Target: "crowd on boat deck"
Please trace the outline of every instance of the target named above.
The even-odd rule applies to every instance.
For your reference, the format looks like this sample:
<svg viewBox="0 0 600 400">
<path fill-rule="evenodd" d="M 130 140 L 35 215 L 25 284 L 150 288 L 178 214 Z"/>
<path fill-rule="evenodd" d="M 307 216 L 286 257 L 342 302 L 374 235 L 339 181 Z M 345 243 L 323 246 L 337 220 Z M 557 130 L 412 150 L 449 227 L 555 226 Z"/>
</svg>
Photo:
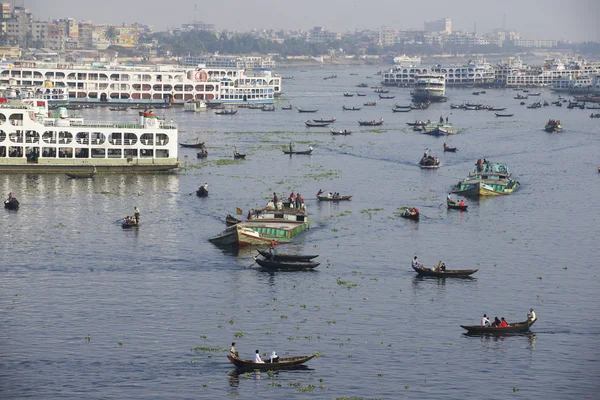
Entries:
<svg viewBox="0 0 600 400">
<path fill-rule="evenodd" d="M 290 208 L 294 208 L 298 210 L 306 208 L 305 207 L 305 203 L 303 198 L 300 193 L 296 193 L 292 192 L 287 198 L 287 202 L 289 202 L 289 206 Z M 273 197 L 272 199 L 275 209 L 279 209 L 278 202 L 279 204 L 279 199 L 276 193 L 277 192 L 273 192 Z"/>
<path fill-rule="evenodd" d="M 477 172 L 493 172 L 492 169 L 492 162 L 489 161 L 484 158 L 482 159 L 478 159 L 476 163 L 476 168 Z"/>
</svg>

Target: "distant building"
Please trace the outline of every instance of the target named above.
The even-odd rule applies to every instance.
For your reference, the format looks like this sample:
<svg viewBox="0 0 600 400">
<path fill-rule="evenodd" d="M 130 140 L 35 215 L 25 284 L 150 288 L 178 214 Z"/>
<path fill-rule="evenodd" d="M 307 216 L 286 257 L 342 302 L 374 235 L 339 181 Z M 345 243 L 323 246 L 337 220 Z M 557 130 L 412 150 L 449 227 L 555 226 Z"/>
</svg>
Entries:
<svg viewBox="0 0 600 400">
<path fill-rule="evenodd" d="M 326 43 L 341 40 L 341 34 L 339 33 L 331 32 L 326 30 L 321 27 L 315 27 L 308 32 L 307 42 L 312 43 Z"/>
<path fill-rule="evenodd" d="M 443 18 L 443 19 L 432 21 L 425 21 L 424 26 L 424 30 L 428 32 L 443 32 L 447 34 L 452 34 L 452 26 L 450 18 Z"/>
<path fill-rule="evenodd" d="M 384 47 L 389 46 L 393 46 L 397 41 L 397 32 L 384 26 L 380 28 L 379 33 L 378 45 Z"/>
<path fill-rule="evenodd" d="M 201 22 L 193 22 L 195 23 L 183 24 L 182 23 L 181 30 L 184 31 L 206 31 L 214 33 L 216 31 L 215 26 L 214 24 L 209 24 Z"/>
<path fill-rule="evenodd" d="M 514 45 L 519 47 L 536 48 L 550 48 L 558 46 L 558 41 L 554 40 L 547 40 L 525 39 L 520 39 L 518 40 L 514 40 Z"/>
<path fill-rule="evenodd" d="M 138 34 L 138 28 L 135 26 L 126 27 L 125 26 L 121 27 L 114 27 L 114 36 L 113 43 L 118 46 L 126 48 L 137 48 L 139 39 Z"/>
</svg>

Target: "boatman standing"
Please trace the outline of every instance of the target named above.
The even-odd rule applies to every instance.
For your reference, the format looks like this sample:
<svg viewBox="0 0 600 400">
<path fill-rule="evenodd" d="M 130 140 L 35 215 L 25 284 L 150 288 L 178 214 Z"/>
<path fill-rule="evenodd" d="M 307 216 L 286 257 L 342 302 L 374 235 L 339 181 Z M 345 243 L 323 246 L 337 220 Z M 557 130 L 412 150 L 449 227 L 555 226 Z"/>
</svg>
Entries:
<svg viewBox="0 0 600 400">
<path fill-rule="evenodd" d="M 139 223 L 140 219 L 140 213 L 138 208 L 136 207 L 138 206 L 134 206 L 134 218 L 136 223 Z"/>
<path fill-rule="evenodd" d="M 291 154 L 293 151 L 292 141 L 291 143 L 290 141 L 289 146 L 289 150 Z"/>
<path fill-rule="evenodd" d="M 232 358 L 239 358 L 239 355 L 235 348 L 236 343 L 234 342 L 232 342 L 230 350 L 230 354 Z"/>
</svg>

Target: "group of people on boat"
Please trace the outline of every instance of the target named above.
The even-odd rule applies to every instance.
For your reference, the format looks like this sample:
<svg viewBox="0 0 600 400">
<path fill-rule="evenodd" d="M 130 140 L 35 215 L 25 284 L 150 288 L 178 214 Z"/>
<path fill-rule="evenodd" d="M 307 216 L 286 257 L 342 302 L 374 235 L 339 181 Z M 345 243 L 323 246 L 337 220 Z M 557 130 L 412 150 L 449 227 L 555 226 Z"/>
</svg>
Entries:
<svg viewBox="0 0 600 400">
<path fill-rule="evenodd" d="M 443 116 L 440 116 L 439 122 L 440 124 L 444 124 L 444 120 Z M 450 123 L 449 122 L 449 119 L 447 115 L 445 119 L 446 124 Z"/>
<path fill-rule="evenodd" d="M 304 200 L 300 194 L 301 193 L 296 193 L 295 195 L 293 191 L 289 196 L 288 199 L 291 208 L 293 206 L 294 208 L 299 209 L 304 208 Z"/>
<path fill-rule="evenodd" d="M 492 163 L 484 158 L 482 160 L 481 158 L 477 160 L 476 164 L 476 168 L 477 172 L 491 172 L 492 170 Z"/>
<path fill-rule="evenodd" d="M 461 207 L 467 206 L 464 200 L 462 198 L 458 203 L 457 205 Z M 447 196 L 447 200 L 452 203 L 456 204 L 457 203 L 453 200 L 452 199 L 451 194 L 450 192 Z"/>
<path fill-rule="evenodd" d="M 558 126 L 562 124 L 561 123 L 560 120 L 556 120 L 550 119 L 549 120 L 546 125 L 548 127 L 554 126 Z"/>
<path fill-rule="evenodd" d="M 507 322 L 503 316 L 500 320 L 498 317 L 494 317 L 494 322 L 490 322 L 490 318 L 485 314 L 484 314 L 481 321 L 481 326 L 484 327 L 492 327 L 501 328 L 510 326 Z"/>
<path fill-rule="evenodd" d="M 440 260 L 440 261 L 437 266 L 434 266 L 428 269 L 432 270 L 430 271 L 439 272 L 444 272 L 446 271 L 446 267 L 445 263 Z M 425 269 L 425 268 L 419 261 L 416 255 L 415 255 L 412 261 L 412 264 L 413 268 L 421 269 Z"/>
<path fill-rule="evenodd" d="M 232 342 L 229 354 L 230 354 L 231 358 L 236 359 L 240 359 L 239 354 L 236 350 L 235 347 L 236 343 Z M 256 349 L 253 361 L 255 363 L 264 363 L 260 355 L 260 351 Z M 270 356 L 270 361 L 271 363 L 278 362 L 279 358 L 279 357 L 275 351 L 273 351 Z"/>
<path fill-rule="evenodd" d="M 140 223 L 140 212 L 136 205 L 134 208 L 133 216 L 126 216 L 124 219 L 125 224 L 130 225 L 136 225 Z"/>
</svg>

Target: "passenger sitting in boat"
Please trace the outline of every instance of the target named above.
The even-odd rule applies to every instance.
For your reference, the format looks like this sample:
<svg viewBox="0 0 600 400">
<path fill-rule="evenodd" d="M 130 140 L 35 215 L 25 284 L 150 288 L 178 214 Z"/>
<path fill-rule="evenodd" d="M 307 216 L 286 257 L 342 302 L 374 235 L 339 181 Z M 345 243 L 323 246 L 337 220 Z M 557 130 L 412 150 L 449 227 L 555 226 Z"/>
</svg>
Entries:
<svg viewBox="0 0 600 400">
<path fill-rule="evenodd" d="M 330 191 L 327 196 L 327 198 L 331 199 L 333 196 L 333 195 Z"/>
<path fill-rule="evenodd" d="M 488 326 L 490 325 L 490 321 L 486 314 L 484 314 L 481 321 L 481 326 Z"/>
<path fill-rule="evenodd" d="M 419 210 L 415 207 L 413 207 L 411 211 L 411 215 L 414 215 L 419 214 Z"/>
<path fill-rule="evenodd" d="M 415 268 L 421 268 L 421 267 L 416 255 L 415 255 L 413 260 L 412 261 L 412 266 Z"/>
<path fill-rule="evenodd" d="M 528 314 L 528 320 L 534 320 L 536 319 L 536 315 L 533 308 L 530 309 L 530 314 Z"/>
<path fill-rule="evenodd" d="M 500 327 L 508 327 L 509 325 L 505 320 L 505 318 L 503 317 L 501 318 L 501 322 L 499 326 Z"/>
<path fill-rule="evenodd" d="M 239 153 L 236 147 L 234 149 L 234 155 L 239 155 Z"/>
<path fill-rule="evenodd" d="M 462 198 L 459 204 L 460 207 L 464 207 L 465 205 L 464 199 L 463 201 Z"/>
<path fill-rule="evenodd" d="M 494 327 L 499 327 L 501 323 L 501 321 L 497 318 L 499 317 L 495 317 L 494 321 L 491 326 Z"/>
<path fill-rule="evenodd" d="M 275 351 L 274 350 L 271 354 L 270 359 L 271 363 L 278 362 L 279 357 Z"/>
<path fill-rule="evenodd" d="M 256 350 L 254 358 L 254 363 L 264 363 L 264 362 L 261 358 L 259 352 L 259 350 Z"/>
<path fill-rule="evenodd" d="M 440 121 L 439 119 L 441 125 L 442 124 L 444 123 L 444 119 L 443 116 L 440 116 Z"/>
<path fill-rule="evenodd" d="M 441 272 L 445 272 L 446 270 L 446 268 L 445 263 L 442 262 L 440 266 L 440 270 Z"/>
</svg>

